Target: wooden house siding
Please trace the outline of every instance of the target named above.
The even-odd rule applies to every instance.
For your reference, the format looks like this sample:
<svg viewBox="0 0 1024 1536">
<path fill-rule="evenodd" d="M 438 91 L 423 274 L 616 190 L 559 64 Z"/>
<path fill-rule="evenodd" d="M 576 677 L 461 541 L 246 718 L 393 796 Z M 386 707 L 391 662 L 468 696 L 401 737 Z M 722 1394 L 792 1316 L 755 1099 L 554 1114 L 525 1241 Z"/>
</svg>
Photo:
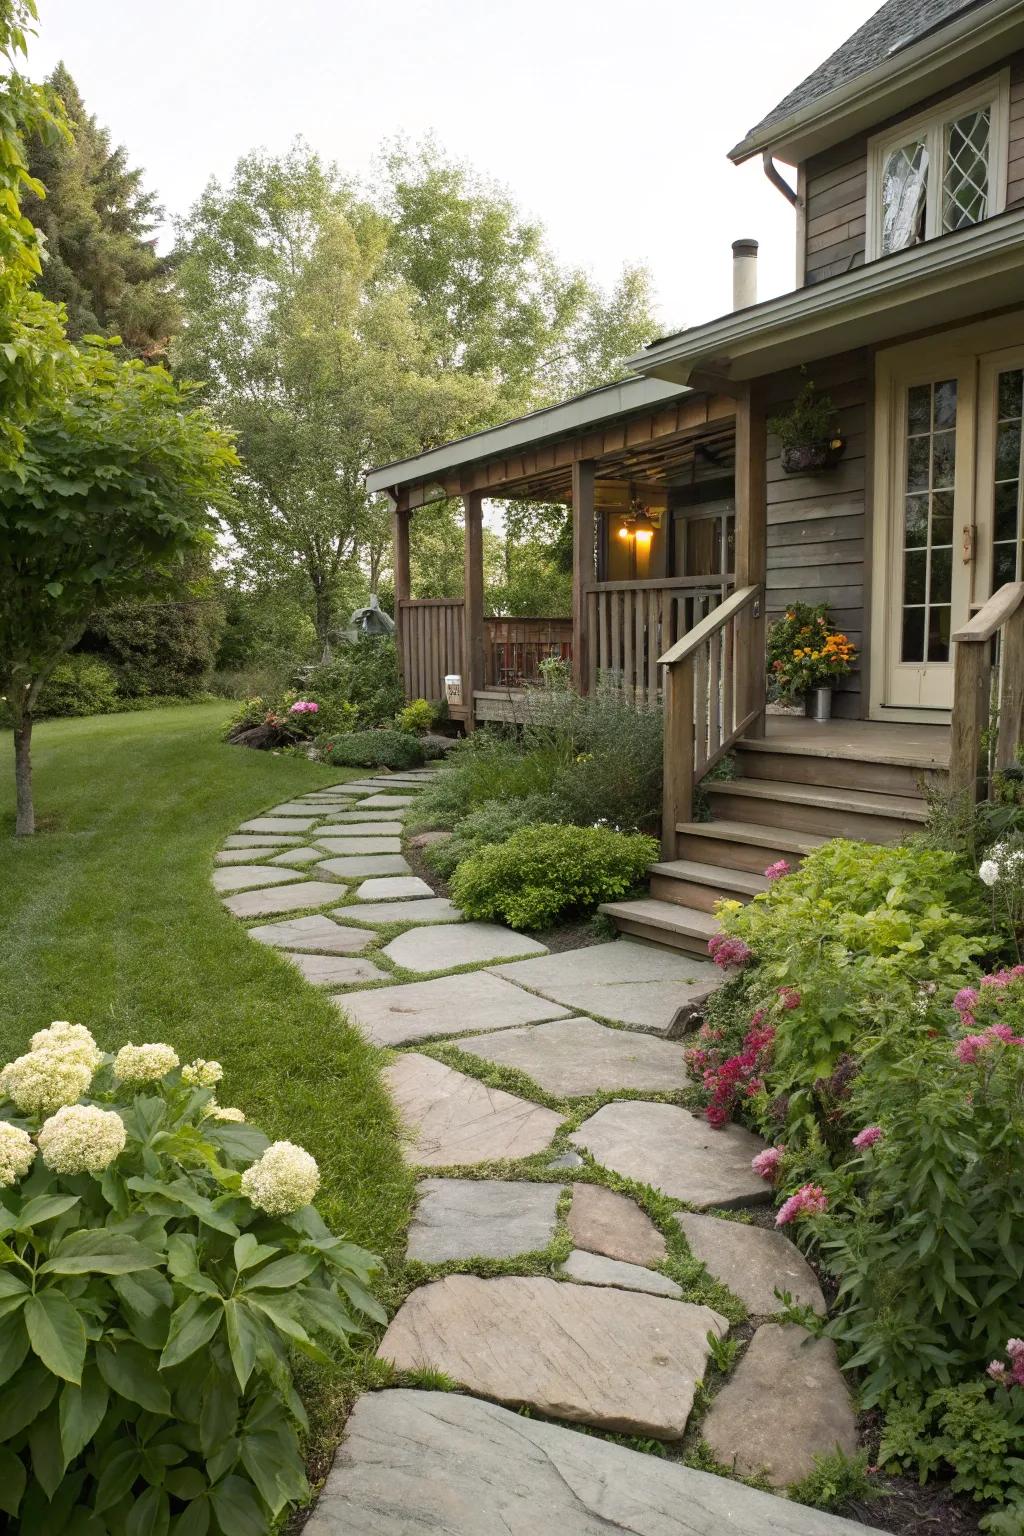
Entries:
<svg viewBox="0 0 1024 1536">
<path fill-rule="evenodd" d="M 869 353 L 862 350 L 812 365 L 815 385 L 831 396 L 848 446 L 836 468 L 817 475 L 789 475 L 781 469 L 779 441 L 769 434 L 767 461 L 767 617 L 770 624 L 793 602 L 828 603 L 835 623 L 861 649 L 866 642 L 865 609 L 868 565 L 867 486 L 868 482 L 867 443 L 871 369 Z M 769 417 L 784 411 L 804 381 L 796 370 L 773 376 L 768 384 L 767 410 Z M 835 714 L 856 719 L 865 713 L 859 670 L 836 685 Z"/>
</svg>

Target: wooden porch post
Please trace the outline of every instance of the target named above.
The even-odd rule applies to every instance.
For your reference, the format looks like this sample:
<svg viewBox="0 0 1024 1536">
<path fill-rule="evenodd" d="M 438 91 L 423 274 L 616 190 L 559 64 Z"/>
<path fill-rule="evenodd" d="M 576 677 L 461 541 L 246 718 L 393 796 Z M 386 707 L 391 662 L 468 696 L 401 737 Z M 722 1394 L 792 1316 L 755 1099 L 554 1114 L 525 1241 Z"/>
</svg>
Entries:
<svg viewBox="0 0 1024 1536">
<path fill-rule="evenodd" d="M 735 589 L 757 584 L 764 588 L 766 574 L 767 527 L 766 490 L 766 428 L 763 398 L 756 382 L 747 386 L 737 401 L 735 448 Z M 764 736 L 766 605 L 763 591 L 759 602 L 740 616 L 735 653 L 737 715 L 738 719 L 758 708 L 761 712 L 746 730 L 749 736 Z"/>
<path fill-rule="evenodd" d="M 587 630 L 588 600 L 586 590 L 595 580 L 594 548 L 595 538 L 595 461 L 576 459 L 572 466 L 573 567 L 572 575 L 573 663 L 573 683 L 577 693 L 587 693 L 589 685 L 589 636 Z"/>
<path fill-rule="evenodd" d="M 392 508 L 393 555 L 395 590 L 395 610 L 396 642 L 405 695 L 409 699 L 406 645 L 406 633 L 407 617 L 401 604 L 411 597 L 410 548 L 410 512 L 397 501 L 390 497 Z"/>
<path fill-rule="evenodd" d="M 464 588 L 464 651 L 462 673 L 467 733 L 475 729 L 475 693 L 484 687 L 483 545 L 482 492 L 472 492 L 464 496 L 465 535 Z"/>
<path fill-rule="evenodd" d="M 971 637 L 961 638 L 962 631 L 954 634 L 954 697 L 951 724 L 950 788 L 954 794 L 965 794 L 973 803 L 981 797 L 984 776 L 982 764 L 982 740 L 989 721 L 991 677 L 990 641 L 974 642 Z"/>
</svg>

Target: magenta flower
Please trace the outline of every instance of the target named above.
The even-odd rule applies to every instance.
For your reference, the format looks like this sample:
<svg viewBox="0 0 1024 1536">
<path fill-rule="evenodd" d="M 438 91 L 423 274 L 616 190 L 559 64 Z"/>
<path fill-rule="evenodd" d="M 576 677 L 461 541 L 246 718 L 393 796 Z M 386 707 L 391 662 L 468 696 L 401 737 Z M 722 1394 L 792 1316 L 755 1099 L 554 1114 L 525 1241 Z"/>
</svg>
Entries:
<svg viewBox="0 0 1024 1536">
<path fill-rule="evenodd" d="M 317 713 L 319 707 L 317 702 L 309 700 L 297 700 L 290 706 L 289 713 Z"/>
<path fill-rule="evenodd" d="M 774 1181 L 785 1150 L 784 1146 L 779 1145 L 768 1148 L 751 1159 L 751 1169 L 770 1184 Z"/>
<path fill-rule="evenodd" d="M 791 865 L 784 859 L 780 859 L 767 867 L 764 871 L 764 876 L 769 882 L 773 883 L 791 873 Z"/>
<path fill-rule="evenodd" d="M 993 1360 L 987 1367 L 987 1375 L 998 1384 L 1024 1388 L 1024 1340 L 1017 1338 L 1011 1338 L 1006 1342 L 1005 1351 L 1011 1362 L 1009 1369 L 1003 1361 Z"/>
<path fill-rule="evenodd" d="M 779 988 L 781 1007 L 786 1010 L 793 1010 L 800 1006 L 801 998 L 801 994 L 793 988 L 784 986 Z"/>
<path fill-rule="evenodd" d="M 870 1148 L 883 1138 L 884 1132 L 880 1126 L 875 1125 L 864 1127 L 852 1140 L 852 1145 L 859 1150 Z"/>
<path fill-rule="evenodd" d="M 708 942 L 708 952 L 714 963 L 724 970 L 730 967 L 743 968 L 753 957 L 753 953 L 743 941 L 736 938 L 731 938 L 721 934 L 716 934 Z"/>
<path fill-rule="evenodd" d="M 811 1184 L 805 1184 L 783 1203 L 777 1214 L 776 1221 L 777 1227 L 787 1224 L 804 1214 L 819 1214 L 828 1209 L 828 1198 L 822 1186 Z"/>
</svg>

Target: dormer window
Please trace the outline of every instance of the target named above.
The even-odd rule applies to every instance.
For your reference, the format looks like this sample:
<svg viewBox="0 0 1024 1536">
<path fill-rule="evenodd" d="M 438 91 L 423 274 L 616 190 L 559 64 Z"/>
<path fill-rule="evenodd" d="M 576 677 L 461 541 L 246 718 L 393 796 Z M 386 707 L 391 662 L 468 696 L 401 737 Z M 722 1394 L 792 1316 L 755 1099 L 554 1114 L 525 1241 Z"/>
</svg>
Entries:
<svg viewBox="0 0 1024 1536">
<path fill-rule="evenodd" d="M 975 224 L 1004 208 L 1006 191 L 1006 155 L 1009 91 L 1008 70 L 998 76 L 870 140 L 868 161 L 867 256 L 868 261 Z"/>
</svg>

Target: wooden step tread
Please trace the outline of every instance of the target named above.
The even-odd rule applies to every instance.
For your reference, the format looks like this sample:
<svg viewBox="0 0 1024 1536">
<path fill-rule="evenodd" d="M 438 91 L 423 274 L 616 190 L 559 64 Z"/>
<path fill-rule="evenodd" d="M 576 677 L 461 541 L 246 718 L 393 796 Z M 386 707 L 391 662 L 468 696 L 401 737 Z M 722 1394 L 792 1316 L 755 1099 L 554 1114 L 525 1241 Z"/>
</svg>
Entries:
<svg viewBox="0 0 1024 1536">
<path fill-rule="evenodd" d="M 782 781 L 742 778 L 707 782 L 702 786 L 711 799 L 717 794 L 771 802 L 782 802 L 844 812 L 851 812 L 922 823 L 927 822 L 928 810 L 924 799 L 869 790 L 845 789 Z"/>
<path fill-rule="evenodd" d="M 726 891 L 752 896 L 768 889 L 770 883 L 764 876 L 711 864 L 688 860 L 674 860 L 656 863 L 650 867 L 650 873 L 696 884 L 706 885 Z"/>
<path fill-rule="evenodd" d="M 695 939 L 707 940 L 719 932 L 719 922 L 711 913 L 652 898 L 641 898 L 636 900 L 601 904 L 598 911 L 612 919 L 623 918 L 661 931 L 682 934 Z"/>
<path fill-rule="evenodd" d="M 680 834 L 712 838 L 717 840 L 763 846 L 770 849 L 797 854 L 809 854 L 829 841 L 829 837 L 757 824 L 724 820 L 716 820 L 707 822 L 677 822 L 676 832 Z"/>
<path fill-rule="evenodd" d="M 763 738 L 739 738 L 733 750 L 740 752 L 784 754 L 790 756 L 822 757 L 909 768 L 940 773 L 948 772 L 949 762 L 948 736 L 933 747 L 917 746 L 905 748 L 884 746 L 873 740 L 865 740 L 863 744 L 848 739 L 838 740 L 826 729 L 819 743 L 809 739 L 789 740 L 771 733 Z"/>
</svg>

